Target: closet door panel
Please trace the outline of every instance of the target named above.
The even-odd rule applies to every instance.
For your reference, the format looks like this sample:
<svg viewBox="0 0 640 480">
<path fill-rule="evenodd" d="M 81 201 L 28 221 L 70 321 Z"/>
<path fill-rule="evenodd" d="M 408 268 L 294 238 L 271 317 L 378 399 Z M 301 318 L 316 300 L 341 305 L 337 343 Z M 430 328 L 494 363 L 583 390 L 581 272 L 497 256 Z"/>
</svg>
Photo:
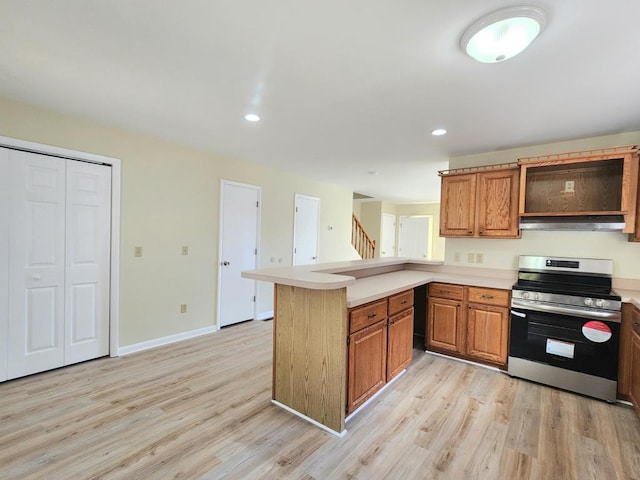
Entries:
<svg viewBox="0 0 640 480">
<path fill-rule="evenodd" d="M 9 205 L 9 195 L 8 191 L 9 181 L 9 149 L 0 148 L 0 381 L 5 381 L 8 377 L 8 351 L 6 347 L 8 343 L 8 319 L 9 297 L 8 295 L 9 283 L 8 277 L 9 273 L 8 233 Z"/>
<path fill-rule="evenodd" d="M 66 232 L 66 271 L 65 364 L 70 364 L 109 354 L 110 215 L 111 191 L 111 169 L 106 166 L 79 162 L 69 161 L 67 165 Z"/>
<path fill-rule="evenodd" d="M 64 361 L 64 323 L 65 231 L 65 160 L 26 152 L 9 150 L 9 278 L 8 379 L 62 366 Z"/>
</svg>

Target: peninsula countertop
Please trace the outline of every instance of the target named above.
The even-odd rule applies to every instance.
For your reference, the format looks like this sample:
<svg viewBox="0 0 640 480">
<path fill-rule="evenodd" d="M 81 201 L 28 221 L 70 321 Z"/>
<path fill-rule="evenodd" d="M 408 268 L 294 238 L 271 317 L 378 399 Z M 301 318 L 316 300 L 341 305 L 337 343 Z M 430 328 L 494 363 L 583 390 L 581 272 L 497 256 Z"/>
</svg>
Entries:
<svg viewBox="0 0 640 480">
<path fill-rule="evenodd" d="M 492 288 L 510 289 L 514 281 L 515 273 L 505 271 L 497 271 L 493 274 L 479 274 L 455 273 L 455 269 L 443 269 L 443 262 L 394 257 L 379 259 L 363 260 L 256 270 L 241 273 L 243 277 L 280 284 L 317 290 L 328 290 L 346 287 L 347 294 L 347 307 L 351 308 L 431 282 L 451 283 Z"/>
</svg>

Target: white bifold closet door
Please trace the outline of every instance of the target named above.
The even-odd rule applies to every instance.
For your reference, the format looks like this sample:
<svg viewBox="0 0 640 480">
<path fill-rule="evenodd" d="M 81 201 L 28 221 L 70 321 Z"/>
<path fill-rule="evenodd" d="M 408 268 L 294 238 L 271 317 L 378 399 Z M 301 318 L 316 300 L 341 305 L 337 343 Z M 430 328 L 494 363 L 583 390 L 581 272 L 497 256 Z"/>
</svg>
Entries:
<svg viewBox="0 0 640 480">
<path fill-rule="evenodd" d="M 109 167 L 19 151 L 9 150 L 9 269 L 8 360 L 8 378 L 14 378 L 105 355 L 109 353 L 109 295 L 111 172 Z"/>
</svg>

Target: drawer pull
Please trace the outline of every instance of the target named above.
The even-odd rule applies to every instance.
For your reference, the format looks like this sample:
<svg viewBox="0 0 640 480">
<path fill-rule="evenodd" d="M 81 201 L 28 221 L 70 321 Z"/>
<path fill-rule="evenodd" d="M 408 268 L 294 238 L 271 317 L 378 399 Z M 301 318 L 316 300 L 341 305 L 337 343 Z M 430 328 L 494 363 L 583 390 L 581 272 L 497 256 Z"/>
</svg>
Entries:
<svg viewBox="0 0 640 480">
<path fill-rule="evenodd" d="M 377 317 L 377 314 L 376 313 L 372 313 L 368 315 L 368 318 L 371 318 L 369 319 Z"/>
<path fill-rule="evenodd" d="M 403 305 L 407 303 L 407 302 L 408 301 L 404 300 L 399 303 L 402 305 Z"/>
<path fill-rule="evenodd" d="M 490 300 L 494 298 L 494 296 L 492 295 L 483 294 L 481 297 L 483 299 Z"/>
<path fill-rule="evenodd" d="M 451 293 L 450 291 L 446 290 L 441 290 L 442 295 L 443 294 L 447 294 Z"/>
</svg>

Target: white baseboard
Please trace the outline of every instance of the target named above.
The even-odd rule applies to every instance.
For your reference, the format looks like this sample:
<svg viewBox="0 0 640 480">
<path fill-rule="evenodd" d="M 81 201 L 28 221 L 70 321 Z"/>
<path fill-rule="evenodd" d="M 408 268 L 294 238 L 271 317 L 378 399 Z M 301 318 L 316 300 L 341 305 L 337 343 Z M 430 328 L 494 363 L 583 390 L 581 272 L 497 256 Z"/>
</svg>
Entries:
<svg viewBox="0 0 640 480">
<path fill-rule="evenodd" d="M 277 401 L 272 399 L 271 402 L 281 408 L 293 414 L 314 425 L 336 436 L 341 438 L 345 436 L 347 432 L 346 429 L 341 432 L 338 432 L 303 414 L 292 408 Z"/>
<path fill-rule="evenodd" d="M 122 347 L 118 349 L 118 355 L 126 355 L 165 345 L 166 345 L 193 338 L 207 334 L 216 332 L 217 330 L 215 326 L 210 326 L 163 337 L 143 342 Z"/>
<path fill-rule="evenodd" d="M 273 318 L 274 316 L 274 312 L 272 311 L 266 311 L 268 312 L 263 312 L 256 315 L 255 320 L 268 320 Z"/>
</svg>

